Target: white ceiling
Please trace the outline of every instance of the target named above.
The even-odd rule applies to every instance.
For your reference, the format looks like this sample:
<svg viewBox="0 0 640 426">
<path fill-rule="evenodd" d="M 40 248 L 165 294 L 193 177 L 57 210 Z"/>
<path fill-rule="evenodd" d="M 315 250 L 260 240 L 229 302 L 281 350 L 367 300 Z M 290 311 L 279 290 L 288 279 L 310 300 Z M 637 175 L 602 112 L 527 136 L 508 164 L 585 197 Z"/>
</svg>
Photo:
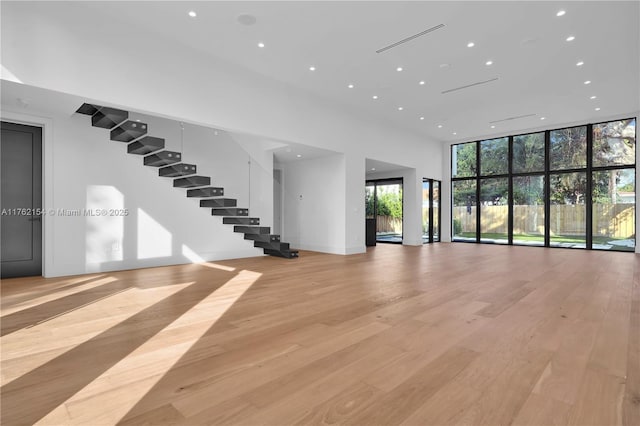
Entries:
<svg viewBox="0 0 640 426">
<path fill-rule="evenodd" d="M 202 53 L 270 77 L 337 103 L 357 109 L 378 120 L 386 120 L 439 141 L 467 140 L 543 127 L 553 128 L 567 123 L 599 121 L 603 117 L 625 116 L 640 110 L 640 23 L 639 2 L 592 1 L 489 2 L 381 1 L 299 2 L 130 1 L 122 2 L 56 3 L 56 12 L 69 14 L 77 19 L 117 19 L 130 23 L 132 41 L 141 29 L 158 35 L 158 43 L 166 36 Z M 439 24 L 444 27 L 382 53 L 375 50 Z M 442 91 L 493 78 L 497 81 L 446 94 Z M 255 25 L 243 25 L 237 20 L 242 13 L 255 16 Z M 493 129 L 490 122 L 523 115 L 527 117 L 495 123 Z M 191 9 L 197 13 L 196 19 L 186 15 Z M 565 16 L 556 17 L 558 10 L 566 10 Z M 570 34 L 576 37 L 574 41 L 565 41 Z M 471 40 L 475 47 L 466 47 Z"/>
</svg>

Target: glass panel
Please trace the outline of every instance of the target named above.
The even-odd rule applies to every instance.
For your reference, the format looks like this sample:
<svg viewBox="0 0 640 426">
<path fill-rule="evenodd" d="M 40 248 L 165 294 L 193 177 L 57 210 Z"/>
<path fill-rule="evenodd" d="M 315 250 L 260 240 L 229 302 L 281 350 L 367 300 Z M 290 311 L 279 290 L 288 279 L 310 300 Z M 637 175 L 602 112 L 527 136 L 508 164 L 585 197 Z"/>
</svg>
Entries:
<svg viewBox="0 0 640 426">
<path fill-rule="evenodd" d="M 508 174 L 508 138 L 502 138 L 482 141 L 480 144 L 480 150 L 481 159 L 480 163 L 481 167 L 481 175 Z"/>
<path fill-rule="evenodd" d="M 550 134 L 550 166 L 551 170 L 559 170 L 577 168 L 586 168 L 586 126 L 577 127 L 551 131 Z"/>
<path fill-rule="evenodd" d="M 622 170 L 599 171 L 593 173 L 592 201 L 593 205 L 592 216 L 593 224 L 593 248 L 626 251 L 635 251 L 635 169 L 624 169 Z"/>
<path fill-rule="evenodd" d="M 452 145 L 452 177 L 469 177 L 476 176 L 477 170 L 477 162 L 476 143 L 465 143 L 465 144 Z"/>
<path fill-rule="evenodd" d="M 586 180 L 586 173 L 577 172 L 575 173 L 554 174 L 550 176 L 550 199 L 551 203 L 550 210 L 550 246 L 555 247 L 586 248 L 586 207 L 585 202 Z"/>
<path fill-rule="evenodd" d="M 375 197 L 374 190 L 374 185 L 366 185 L 365 190 L 365 213 L 367 219 L 374 218 L 374 195 Z"/>
<path fill-rule="evenodd" d="M 593 127 L 593 166 L 597 167 L 615 165 L 635 165 L 636 122 L 634 118 L 595 125 Z"/>
<path fill-rule="evenodd" d="M 519 245 L 544 245 L 545 226 L 544 185 L 544 176 L 523 176 L 523 177 L 513 177 L 513 212 L 514 216 L 513 223 L 513 243 Z"/>
<path fill-rule="evenodd" d="M 440 240 L 439 229 L 440 231 L 440 181 L 433 181 L 433 199 L 432 203 L 433 213 L 433 242 L 439 242 Z"/>
<path fill-rule="evenodd" d="M 476 180 L 467 180 L 463 181 L 453 181 L 453 214 L 452 227 L 453 241 L 476 241 L 476 230 L 477 226 L 476 219 Z"/>
<path fill-rule="evenodd" d="M 544 171 L 545 165 L 545 149 L 544 132 L 531 134 L 515 136 L 513 140 L 513 173 L 519 173 L 540 172 Z"/>
<path fill-rule="evenodd" d="M 481 182 L 480 196 L 481 206 L 481 220 L 480 229 L 482 242 L 489 242 L 503 244 L 508 244 L 508 205 L 509 201 L 508 186 L 508 178 L 493 178 L 491 179 L 483 179 Z"/>
<path fill-rule="evenodd" d="M 402 243 L 402 185 L 398 183 L 387 184 L 383 183 L 378 183 L 376 188 L 377 202 L 376 237 L 376 242 L 387 242 Z"/>
<path fill-rule="evenodd" d="M 423 181 L 422 192 L 422 237 L 423 243 L 429 243 L 429 211 L 431 206 L 429 190 L 430 186 L 428 179 L 427 181 Z"/>
</svg>

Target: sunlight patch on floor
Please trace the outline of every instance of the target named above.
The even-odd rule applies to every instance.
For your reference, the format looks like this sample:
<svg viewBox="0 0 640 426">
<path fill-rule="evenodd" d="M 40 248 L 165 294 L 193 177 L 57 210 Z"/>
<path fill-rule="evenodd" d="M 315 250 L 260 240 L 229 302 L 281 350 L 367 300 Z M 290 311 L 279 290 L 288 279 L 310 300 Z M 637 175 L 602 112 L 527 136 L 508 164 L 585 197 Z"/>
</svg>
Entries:
<svg viewBox="0 0 640 426">
<path fill-rule="evenodd" d="M 40 425 L 63 424 L 114 424 L 121 420 L 190 349 L 242 296 L 263 275 L 255 272 L 243 270 L 157 334 L 139 347 L 128 356 L 120 361 L 39 421 Z M 168 336 L 173 336 L 174 345 L 166 346 Z M 114 383 L 119 385 L 114 389 Z"/>
</svg>

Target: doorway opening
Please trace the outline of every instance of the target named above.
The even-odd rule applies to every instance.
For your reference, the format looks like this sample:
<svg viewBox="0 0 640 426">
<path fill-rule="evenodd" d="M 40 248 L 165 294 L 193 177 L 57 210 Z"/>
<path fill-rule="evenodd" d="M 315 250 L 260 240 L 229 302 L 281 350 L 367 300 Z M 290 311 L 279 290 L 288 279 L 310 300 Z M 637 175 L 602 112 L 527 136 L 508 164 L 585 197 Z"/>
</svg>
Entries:
<svg viewBox="0 0 640 426">
<path fill-rule="evenodd" d="M 367 222 L 366 233 L 366 241 L 368 246 L 378 243 L 392 243 L 401 244 L 403 240 L 403 178 L 393 178 L 391 179 L 367 180 L 365 189 L 366 217 Z"/>
</svg>

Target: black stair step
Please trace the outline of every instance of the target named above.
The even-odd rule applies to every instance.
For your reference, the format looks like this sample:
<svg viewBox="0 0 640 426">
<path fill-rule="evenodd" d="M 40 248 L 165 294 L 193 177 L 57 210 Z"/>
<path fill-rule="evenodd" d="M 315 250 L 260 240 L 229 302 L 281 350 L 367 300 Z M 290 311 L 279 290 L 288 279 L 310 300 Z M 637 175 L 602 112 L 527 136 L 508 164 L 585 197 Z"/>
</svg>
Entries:
<svg viewBox="0 0 640 426">
<path fill-rule="evenodd" d="M 200 207 L 212 207 L 216 208 L 231 207 L 237 207 L 237 199 L 221 198 L 216 199 L 212 199 L 200 200 Z"/>
<path fill-rule="evenodd" d="M 76 113 L 92 116 L 102 108 L 101 106 L 87 103 L 83 103 L 76 111 Z"/>
<path fill-rule="evenodd" d="M 143 155 L 147 154 L 163 149 L 165 145 L 165 140 L 161 138 L 146 136 L 136 141 L 132 142 L 128 145 L 127 152 L 130 154 L 134 154 Z"/>
<path fill-rule="evenodd" d="M 234 232 L 240 233 L 251 234 L 269 234 L 270 232 L 270 227 L 250 226 L 236 225 L 238 226 L 234 226 Z"/>
<path fill-rule="evenodd" d="M 246 225 L 259 225 L 260 223 L 260 219 L 258 218 L 242 217 L 224 217 L 223 220 L 223 224 Z"/>
<path fill-rule="evenodd" d="M 194 175 L 175 179 L 174 178 L 173 187 L 178 188 L 191 188 L 201 186 L 205 186 L 210 184 L 210 177 L 204 176 L 198 176 Z"/>
<path fill-rule="evenodd" d="M 224 189 L 215 187 L 209 187 L 207 188 L 201 188 L 189 190 L 187 192 L 187 197 L 195 197 L 202 198 L 207 197 L 224 196 Z"/>
<path fill-rule="evenodd" d="M 212 215 L 219 216 L 247 216 L 250 214 L 249 213 L 248 209 L 244 208 L 213 208 L 212 211 Z"/>
<path fill-rule="evenodd" d="M 298 251 L 296 250 L 281 250 L 267 249 L 265 248 L 263 253 L 273 256 L 281 257 L 286 258 L 297 258 L 298 256 Z"/>
<path fill-rule="evenodd" d="M 110 139 L 114 141 L 126 142 L 130 142 L 142 136 L 147 133 L 147 124 L 130 120 L 123 123 L 119 126 L 111 130 L 111 135 Z M 101 113 L 99 111 L 97 114 Z"/>
<path fill-rule="evenodd" d="M 144 165 L 149 166 L 157 167 L 164 166 L 176 163 L 181 160 L 181 153 L 177 152 L 169 151 L 161 151 L 144 157 Z"/>
<path fill-rule="evenodd" d="M 270 235 L 262 234 L 245 234 L 244 239 L 247 240 L 259 241 L 274 242 L 279 242 L 280 240 L 280 235 L 268 234 Z"/>
<path fill-rule="evenodd" d="M 279 242 L 280 241 L 275 242 L 255 241 L 254 242 L 254 247 L 255 247 L 278 250 L 289 250 L 290 248 L 289 243 Z"/>
<path fill-rule="evenodd" d="M 126 111 L 113 108 L 105 107 L 100 107 L 97 112 L 92 115 L 92 126 L 107 129 L 111 129 L 120 123 L 128 119 L 128 112 Z"/>
<path fill-rule="evenodd" d="M 191 164 L 179 163 L 160 168 L 159 171 L 159 177 L 178 177 L 183 176 L 192 175 L 196 173 L 197 169 L 196 165 Z"/>
</svg>

